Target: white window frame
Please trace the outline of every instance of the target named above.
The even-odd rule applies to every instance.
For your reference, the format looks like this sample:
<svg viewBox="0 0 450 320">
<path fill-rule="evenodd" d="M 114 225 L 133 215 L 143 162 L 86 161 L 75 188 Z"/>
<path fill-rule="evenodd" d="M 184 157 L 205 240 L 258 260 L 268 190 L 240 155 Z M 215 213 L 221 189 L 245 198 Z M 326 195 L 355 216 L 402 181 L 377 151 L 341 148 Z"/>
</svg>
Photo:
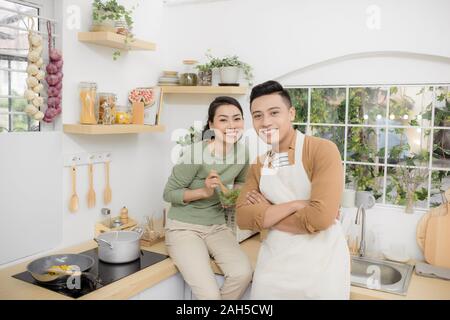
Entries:
<svg viewBox="0 0 450 320">
<path fill-rule="evenodd" d="M 434 125 L 434 120 L 436 97 L 436 87 L 450 87 L 450 83 L 422 83 L 420 84 L 372 84 L 350 85 L 318 85 L 304 86 L 286 85 L 284 89 L 308 89 L 308 99 L 307 122 L 293 122 L 294 125 L 306 126 L 306 134 L 311 135 L 311 126 L 317 127 L 321 126 L 328 127 L 344 127 L 344 150 L 343 154 L 344 178 L 344 188 L 346 187 L 345 183 L 345 179 L 347 171 L 347 165 L 356 164 L 356 165 L 377 166 L 382 167 L 384 171 L 383 180 L 383 189 L 382 202 L 375 205 L 396 208 L 404 208 L 404 206 L 386 203 L 387 171 L 387 167 L 406 167 L 402 165 L 388 164 L 388 145 L 389 129 L 401 128 L 414 129 L 422 129 L 431 130 L 429 150 L 429 161 L 428 166 L 408 166 L 408 168 L 428 169 L 428 194 L 425 208 L 421 207 L 414 207 L 418 210 L 426 210 L 430 208 L 432 180 L 432 171 L 450 171 L 450 168 L 432 167 L 434 139 L 434 130 L 445 129 L 450 131 L 450 127 L 440 127 Z M 428 87 L 433 87 L 432 98 L 432 116 L 429 127 L 419 126 L 389 125 L 389 121 L 387 121 L 389 115 L 390 95 L 390 87 L 417 87 L 419 86 Z M 348 124 L 349 104 L 349 94 L 350 88 L 362 88 L 385 88 L 387 91 L 386 119 L 385 125 L 355 124 Z M 351 161 L 347 160 L 348 137 L 347 136 L 349 127 L 358 127 L 381 128 L 385 129 L 385 152 L 383 164 Z M 341 124 L 329 123 L 310 123 L 311 107 L 311 95 L 312 89 L 318 89 L 320 88 L 340 88 L 346 90 L 345 123 Z"/>
</svg>

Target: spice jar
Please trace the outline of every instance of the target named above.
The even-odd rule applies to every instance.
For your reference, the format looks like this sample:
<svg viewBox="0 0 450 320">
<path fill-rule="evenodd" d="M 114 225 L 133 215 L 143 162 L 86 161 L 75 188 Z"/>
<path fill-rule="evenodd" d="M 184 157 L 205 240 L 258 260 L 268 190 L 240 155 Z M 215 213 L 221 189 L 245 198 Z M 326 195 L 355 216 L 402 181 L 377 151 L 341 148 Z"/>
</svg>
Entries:
<svg viewBox="0 0 450 320">
<path fill-rule="evenodd" d="M 115 119 L 116 105 L 117 97 L 115 94 L 111 93 L 99 93 L 98 95 L 99 99 L 98 108 L 98 123 L 100 124 L 107 125 L 111 125 L 115 123 Z"/>
<path fill-rule="evenodd" d="M 196 69 L 197 61 L 195 60 L 184 60 L 183 62 L 184 66 L 184 70 L 180 75 L 180 85 L 185 86 L 196 86 L 198 81 L 198 79 Z"/>
<path fill-rule="evenodd" d="M 118 124 L 130 124 L 132 120 L 132 115 L 131 110 L 129 107 L 125 106 L 117 106 L 116 108 L 115 119 L 115 123 Z"/>
<path fill-rule="evenodd" d="M 81 105 L 80 122 L 82 124 L 97 124 L 97 118 L 96 120 L 95 110 L 97 90 L 97 84 L 89 82 L 81 82 L 79 85 L 79 89 Z"/>
</svg>

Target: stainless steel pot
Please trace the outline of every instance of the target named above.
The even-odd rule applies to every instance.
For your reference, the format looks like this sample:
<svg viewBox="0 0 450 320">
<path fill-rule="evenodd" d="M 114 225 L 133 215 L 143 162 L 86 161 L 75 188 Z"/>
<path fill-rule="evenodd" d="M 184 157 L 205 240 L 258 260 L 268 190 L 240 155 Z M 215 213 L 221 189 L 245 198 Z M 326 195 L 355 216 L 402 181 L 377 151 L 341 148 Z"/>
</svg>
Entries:
<svg viewBox="0 0 450 320">
<path fill-rule="evenodd" d="M 133 261 L 139 258 L 140 254 L 140 239 L 143 233 L 142 229 L 137 228 L 132 231 L 112 231 L 103 233 L 94 239 L 98 244 L 98 256 L 101 261 L 109 263 L 125 263 Z"/>
</svg>

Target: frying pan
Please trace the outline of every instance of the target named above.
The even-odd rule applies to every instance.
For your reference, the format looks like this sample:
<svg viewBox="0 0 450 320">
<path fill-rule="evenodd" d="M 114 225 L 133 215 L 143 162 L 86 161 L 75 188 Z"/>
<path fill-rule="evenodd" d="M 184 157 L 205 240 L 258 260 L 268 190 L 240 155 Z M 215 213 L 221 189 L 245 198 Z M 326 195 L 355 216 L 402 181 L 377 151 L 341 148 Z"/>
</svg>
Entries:
<svg viewBox="0 0 450 320">
<path fill-rule="evenodd" d="M 27 265 L 27 271 L 31 274 L 33 278 L 39 282 L 44 283 L 48 283 L 61 281 L 66 279 L 70 276 L 76 274 L 70 271 L 66 272 L 62 271 L 57 273 L 49 273 L 48 271 L 52 266 L 69 265 L 78 267 L 77 270 L 78 274 L 82 273 L 89 270 L 94 264 L 94 259 L 89 256 L 81 254 L 61 254 L 57 255 L 53 255 L 40 258 L 33 261 Z"/>
</svg>

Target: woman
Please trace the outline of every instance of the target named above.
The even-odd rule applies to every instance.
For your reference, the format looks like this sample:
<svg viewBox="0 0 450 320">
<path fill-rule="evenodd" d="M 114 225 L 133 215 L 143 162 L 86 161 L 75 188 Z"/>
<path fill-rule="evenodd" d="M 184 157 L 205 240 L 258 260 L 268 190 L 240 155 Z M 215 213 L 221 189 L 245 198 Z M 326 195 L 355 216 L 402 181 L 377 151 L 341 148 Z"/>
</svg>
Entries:
<svg viewBox="0 0 450 320">
<path fill-rule="evenodd" d="M 249 173 L 237 202 L 237 221 L 241 229 L 269 230 L 260 250 L 253 280 L 251 299 L 349 299 L 350 289 L 350 256 L 341 226 L 336 220 L 343 188 L 343 172 L 340 153 L 336 145 L 331 141 L 306 135 L 294 129 L 291 123 L 295 118 L 295 111 L 288 93 L 280 84 L 274 81 L 269 81 L 252 88 L 250 104 L 254 127 L 258 134 L 273 149 L 249 167 Z"/>
<path fill-rule="evenodd" d="M 215 189 L 221 184 L 237 186 L 245 182 L 248 159 L 246 148 L 238 141 L 242 135 L 244 126 L 242 109 L 238 101 L 230 97 L 218 97 L 209 106 L 208 121 L 203 132 L 203 137 L 209 136 L 210 138 L 191 145 L 174 167 L 164 190 L 164 200 L 172 204 L 166 224 L 166 244 L 169 254 L 193 292 L 197 299 L 239 299 L 246 289 L 252 277 L 252 270 L 248 257 L 240 248 L 231 230 L 226 226 L 224 212 Z M 218 287 L 210 262 L 210 255 L 225 275 L 225 281 L 222 287 Z"/>
</svg>

